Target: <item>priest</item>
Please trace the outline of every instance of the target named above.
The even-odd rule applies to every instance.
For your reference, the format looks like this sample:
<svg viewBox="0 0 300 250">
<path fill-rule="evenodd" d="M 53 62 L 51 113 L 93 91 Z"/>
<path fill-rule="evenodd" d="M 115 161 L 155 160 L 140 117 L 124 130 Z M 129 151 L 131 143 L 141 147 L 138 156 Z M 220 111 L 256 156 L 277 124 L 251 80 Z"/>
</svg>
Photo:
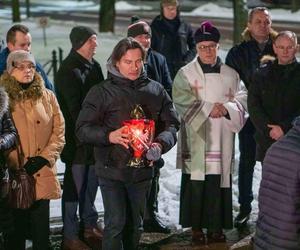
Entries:
<svg viewBox="0 0 300 250">
<path fill-rule="evenodd" d="M 247 94 L 241 83 L 237 72 L 223 63 L 218 56 L 220 33 L 210 22 L 206 21 L 201 24 L 200 28 L 196 30 L 194 37 L 196 42 L 197 56 L 194 60 L 179 70 L 174 80 L 173 87 L 173 101 L 182 121 L 177 150 L 177 167 L 182 169 L 180 200 L 180 223 L 184 228 L 192 227 L 192 242 L 199 245 L 215 242 L 223 242 L 227 241 L 222 229 L 232 228 L 232 203 L 231 174 L 234 157 L 234 135 L 243 127 L 247 114 L 246 110 Z M 202 230 L 206 228 L 206 235 Z"/>
</svg>

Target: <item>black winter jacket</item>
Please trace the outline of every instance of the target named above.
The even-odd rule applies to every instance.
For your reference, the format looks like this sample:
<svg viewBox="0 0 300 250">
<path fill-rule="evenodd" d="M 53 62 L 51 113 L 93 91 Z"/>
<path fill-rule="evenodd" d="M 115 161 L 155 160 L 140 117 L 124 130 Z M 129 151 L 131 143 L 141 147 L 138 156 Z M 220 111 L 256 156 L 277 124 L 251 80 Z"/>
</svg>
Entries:
<svg viewBox="0 0 300 250">
<path fill-rule="evenodd" d="M 117 144 L 111 144 L 108 139 L 109 133 L 123 126 L 123 121 L 130 119 L 130 113 L 136 104 L 140 104 L 144 111 L 147 118 L 155 120 L 156 130 L 156 135 L 154 141 L 160 142 L 163 147 L 163 153 L 171 149 L 176 144 L 176 133 L 179 127 L 179 121 L 171 100 L 164 89 L 161 84 L 147 78 L 145 73 L 140 76 L 137 80 L 133 81 L 123 78 L 115 68 L 110 68 L 108 75 L 108 79 L 102 83 L 93 87 L 89 92 L 85 100 L 77 121 L 76 128 L 78 138 L 83 143 L 87 143 L 95 146 L 96 173 L 99 176 L 110 179 L 128 182 L 137 182 L 152 178 L 153 172 L 153 168 L 149 167 L 135 168 L 131 168 L 126 166 L 132 153 L 124 147 Z"/>
<path fill-rule="evenodd" d="M 259 212 L 256 227 L 256 232 L 254 238 L 254 250 L 300 250 L 300 117 L 298 117 L 295 122 L 293 127 L 286 135 L 271 146 L 266 155 L 262 169 L 262 180 L 261 180 L 258 200 L 259 208 Z"/>
<path fill-rule="evenodd" d="M 94 163 L 93 151 L 92 147 L 80 144 L 75 134 L 75 124 L 82 106 L 83 101 L 90 88 L 104 80 L 101 67 L 99 63 L 93 59 L 92 63 L 89 62 L 74 50 L 72 48 L 69 55 L 65 58 L 60 67 L 56 76 L 55 81 L 57 97 L 60 107 L 65 119 L 65 134 L 66 144 L 61 155 L 62 161 L 68 164 L 84 164 L 89 165 Z"/>
<path fill-rule="evenodd" d="M 259 66 L 261 58 L 265 55 L 274 55 L 271 37 L 267 42 L 263 51 L 260 50 L 258 44 L 255 40 L 251 38 L 249 31 L 244 35 L 244 41 L 238 45 L 237 45 L 230 49 L 226 57 L 225 62 L 226 64 L 236 70 L 247 89 L 248 89 L 252 81 L 253 74 Z M 255 129 L 250 119 L 249 118 L 240 133 L 252 134 L 253 136 Z"/>
<path fill-rule="evenodd" d="M 14 147 L 16 142 L 16 136 L 17 134 L 16 129 L 12 121 L 10 114 L 8 110 L 8 97 L 4 89 L 5 88 L 0 88 L 0 181 L 4 177 L 5 173 L 6 165 L 5 151 L 6 151 Z M 11 212 L 7 205 L 6 200 L 0 198 L 0 233 L 10 231 L 13 223 L 13 220 Z M 1 247 L 1 241 L 0 243 L 0 249 Z M 0 189 L 0 194 L 2 191 Z"/>
<path fill-rule="evenodd" d="M 5 151 L 14 147 L 16 142 L 16 136 L 17 134 L 16 129 L 13 123 L 10 113 L 8 109 L 8 98 L 7 94 L 4 89 L 1 86 L 0 91 L 0 178 L 2 177 L 1 174 L 1 169 L 6 167 L 5 166 L 6 162 L 4 154 Z"/>
<path fill-rule="evenodd" d="M 171 90 L 172 92 L 172 82 L 167 64 L 166 59 L 163 55 L 157 52 L 150 48 L 147 53 L 147 57 L 145 65 L 145 69 L 147 73 L 148 78 L 149 78 L 162 84 L 166 90 L 168 94 L 172 97 Z"/>
<path fill-rule="evenodd" d="M 253 80 L 248 92 L 248 107 L 250 118 L 256 129 L 255 136 L 254 136 L 261 152 L 258 152 L 258 156 L 262 156 L 258 160 L 263 160 L 266 151 L 274 141 L 269 135 L 270 129 L 266 126 L 269 124 L 279 125 L 285 133 L 291 128 L 293 119 L 300 115 L 300 64 L 296 61 L 288 65 L 279 65 L 277 59 L 276 61 L 262 65 L 254 75 Z"/>
<path fill-rule="evenodd" d="M 251 40 L 243 41 L 241 44 L 237 45 L 230 49 L 226 57 L 225 63 L 237 71 L 241 79 L 244 83 L 247 89 L 252 81 L 252 77 L 257 68 L 259 67 L 261 58 L 265 55 L 274 55 L 272 44 L 272 40 L 269 39 L 263 51 L 260 50 L 257 43 L 254 39 L 249 39 Z"/>
<path fill-rule="evenodd" d="M 190 25 L 185 22 L 178 17 L 174 20 L 168 20 L 160 15 L 155 17 L 151 25 L 152 34 L 151 45 L 152 49 L 164 55 L 166 58 L 172 80 L 174 78 L 178 70 L 189 62 L 193 60 L 196 54 L 195 43 L 193 35 L 193 31 Z"/>
</svg>

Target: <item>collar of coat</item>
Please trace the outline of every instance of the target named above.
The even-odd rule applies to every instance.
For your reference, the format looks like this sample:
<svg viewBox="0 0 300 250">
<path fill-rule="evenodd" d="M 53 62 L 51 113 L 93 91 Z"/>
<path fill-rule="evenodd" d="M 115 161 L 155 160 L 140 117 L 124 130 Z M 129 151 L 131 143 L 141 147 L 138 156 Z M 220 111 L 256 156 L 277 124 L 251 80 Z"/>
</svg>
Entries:
<svg viewBox="0 0 300 250">
<path fill-rule="evenodd" d="M 253 39 L 254 40 L 251 35 L 250 31 L 249 30 L 247 26 L 242 33 L 242 37 L 244 41 L 249 41 Z M 276 37 L 278 33 L 278 32 L 271 28 L 270 33 L 270 38 L 273 42 Z"/>
<path fill-rule="evenodd" d="M 42 77 L 37 73 L 35 73 L 34 79 L 33 81 L 27 89 L 23 89 L 20 85 L 20 84 L 14 77 L 10 75 L 5 71 L 1 77 L 0 78 L 0 85 L 4 87 L 9 97 L 9 105 L 11 110 L 15 110 L 14 109 L 15 104 L 21 101 L 27 100 L 30 99 L 34 101 L 35 101 L 42 97 L 44 87 L 44 83 Z"/>
<path fill-rule="evenodd" d="M 98 64 L 97 63 L 94 59 L 93 57 L 91 61 L 89 61 L 81 55 L 75 50 L 72 48 L 70 52 L 70 55 L 75 58 L 76 58 L 76 60 L 80 62 L 81 65 L 83 65 L 88 68 L 92 68 L 94 64 Z"/>
</svg>

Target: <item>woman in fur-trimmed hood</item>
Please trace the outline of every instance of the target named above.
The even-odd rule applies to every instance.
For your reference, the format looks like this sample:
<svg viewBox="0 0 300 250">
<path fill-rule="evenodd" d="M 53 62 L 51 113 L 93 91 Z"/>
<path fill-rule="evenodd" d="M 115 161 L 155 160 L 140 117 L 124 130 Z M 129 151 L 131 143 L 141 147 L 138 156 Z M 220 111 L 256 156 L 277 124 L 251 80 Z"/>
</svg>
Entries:
<svg viewBox="0 0 300 250">
<path fill-rule="evenodd" d="M 61 192 L 59 183 L 57 179 L 56 168 L 55 163 L 61 152 L 65 143 L 64 134 L 64 120 L 55 96 L 53 93 L 45 88 L 42 78 L 35 70 L 35 61 L 32 55 L 25 51 L 19 50 L 10 53 L 7 60 L 7 69 L 0 79 L 0 85 L 4 87 L 8 94 L 9 98 L 9 105 L 11 109 L 13 119 L 19 135 L 19 142 L 17 146 L 22 153 L 19 162 L 17 154 L 17 150 L 13 150 L 8 157 L 8 166 L 13 169 L 23 166 L 29 175 L 33 175 L 36 181 L 36 200 L 30 209 L 15 211 L 15 231 L 10 239 L 8 235 L 9 249 L 23 249 L 25 242 L 25 231 L 31 230 L 33 241 L 33 249 L 48 249 L 49 225 L 49 200 L 59 198 Z M 29 220 L 30 228 L 25 227 Z"/>
</svg>

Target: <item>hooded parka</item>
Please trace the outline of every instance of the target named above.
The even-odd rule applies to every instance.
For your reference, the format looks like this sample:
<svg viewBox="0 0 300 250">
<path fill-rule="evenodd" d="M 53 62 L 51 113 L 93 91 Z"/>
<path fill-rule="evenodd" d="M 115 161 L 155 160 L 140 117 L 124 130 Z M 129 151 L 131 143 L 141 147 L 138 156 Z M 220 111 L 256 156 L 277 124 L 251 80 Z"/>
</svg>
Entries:
<svg viewBox="0 0 300 250">
<path fill-rule="evenodd" d="M 54 93 L 46 89 L 40 75 L 35 72 L 34 80 L 27 89 L 23 89 L 14 77 L 10 76 L 6 71 L 0 78 L 0 85 L 4 87 L 9 96 L 9 102 L 14 122 L 18 132 L 20 141 L 19 148 L 22 148 L 24 155 L 21 159 L 21 163 L 19 163 L 16 149 L 11 152 L 8 157 L 8 165 L 12 168 L 18 168 L 26 163 L 29 157 L 40 156 L 48 160 L 49 164 L 41 168 L 34 176 L 36 180 L 36 199 L 56 199 L 60 197 L 60 185 L 57 179 L 57 170 L 55 164 L 63 148 L 65 142 L 64 133 L 64 120 Z"/>
<path fill-rule="evenodd" d="M 87 95 L 84 102 L 76 124 L 76 132 L 78 137 L 81 142 L 94 145 L 95 158 L 96 162 L 95 166 L 97 175 L 104 178 L 129 182 L 138 182 L 152 178 L 153 171 L 152 167 L 130 168 L 126 166 L 131 156 L 131 152 L 123 146 L 116 144 L 111 144 L 108 139 L 109 133 L 123 126 L 123 121 L 130 119 L 130 114 L 136 104 L 140 104 L 144 111 L 147 119 L 154 119 L 156 132 L 154 141 L 158 142 L 162 145 L 164 153 L 170 150 L 176 143 L 176 133 L 179 127 L 179 121 L 171 100 L 169 96 L 162 85 L 148 78 L 144 72 L 140 77 L 134 81 L 124 78 L 109 62 L 108 67 L 108 79 L 92 88 Z"/>
</svg>

